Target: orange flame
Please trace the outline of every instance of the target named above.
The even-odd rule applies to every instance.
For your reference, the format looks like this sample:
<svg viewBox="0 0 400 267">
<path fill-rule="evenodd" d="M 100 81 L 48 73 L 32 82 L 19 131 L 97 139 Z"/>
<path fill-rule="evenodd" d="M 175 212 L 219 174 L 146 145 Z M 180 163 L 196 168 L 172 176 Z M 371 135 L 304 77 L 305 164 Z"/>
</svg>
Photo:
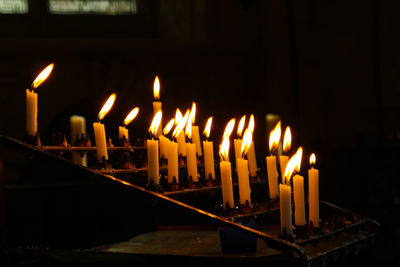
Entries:
<svg viewBox="0 0 400 267">
<path fill-rule="evenodd" d="M 205 128 L 203 132 L 203 133 L 206 137 L 208 139 L 210 135 L 211 127 L 213 118 L 212 116 L 208 118 Z"/>
<path fill-rule="evenodd" d="M 291 131 L 289 126 L 287 126 L 285 130 L 284 137 L 283 146 L 283 150 L 284 152 L 288 152 L 290 150 L 291 146 Z"/>
<path fill-rule="evenodd" d="M 135 108 L 131 110 L 131 111 L 126 117 L 124 121 L 124 125 L 128 125 L 130 122 L 134 120 L 137 115 L 139 111 L 139 109 L 140 108 L 136 107 Z"/>
<path fill-rule="evenodd" d="M 281 121 L 278 121 L 278 122 L 273 130 L 271 131 L 269 139 L 269 148 L 272 153 L 272 150 L 278 148 L 279 142 L 281 135 Z"/>
<path fill-rule="evenodd" d="M 243 137 L 242 141 L 241 152 L 242 157 L 243 157 L 247 154 L 248 150 L 249 149 L 252 142 L 252 131 L 251 133 L 250 129 L 246 129 L 246 130 Z"/>
<path fill-rule="evenodd" d="M 254 115 L 252 114 L 251 113 L 249 121 L 248 128 L 252 133 L 254 132 L 255 124 Z"/>
<path fill-rule="evenodd" d="M 44 68 L 41 72 L 36 78 L 33 82 L 32 85 L 33 88 L 37 88 L 48 78 L 52 71 L 54 67 L 54 63 L 50 63 L 45 69 Z"/>
<path fill-rule="evenodd" d="M 292 174 L 296 171 L 296 172 L 300 171 L 300 169 L 302 157 L 303 150 L 301 146 L 300 146 L 295 154 L 290 158 L 288 162 L 284 173 L 284 177 L 286 182 L 286 184 L 288 184 L 291 178 Z"/>
<path fill-rule="evenodd" d="M 162 111 L 158 111 L 155 115 L 153 119 L 150 128 L 149 126 L 149 131 L 154 137 L 157 134 L 158 130 L 159 127 L 161 122 L 162 116 Z"/>
<path fill-rule="evenodd" d="M 242 133 L 243 131 L 246 118 L 246 115 L 244 115 L 240 120 L 238 125 L 237 132 L 238 137 L 241 137 L 242 135 Z"/>
<path fill-rule="evenodd" d="M 112 107 L 114 103 L 116 98 L 116 94 L 114 93 L 113 92 L 103 106 L 98 115 L 98 119 L 99 121 L 103 119 Z"/>
<path fill-rule="evenodd" d="M 224 138 L 221 144 L 219 153 L 221 157 L 222 161 L 228 161 L 229 153 L 229 149 L 230 143 L 229 138 Z"/>
<path fill-rule="evenodd" d="M 190 116 L 189 117 L 193 125 L 195 121 L 196 109 L 196 104 L 194 101 L 192 104 L 192 108 L 190 112 Z"/>
<path fill-rule="evenodd" d="M 179 123 L 183 118 L 183 116 L 180 110 L 178 109 L 180 108 L 177 108 L 175 116 L 175 125 L 178 125 Z"/>
<path fill-rule="evenodd" d="M 312 153 L 310 157 L 310 165 L 313 166 L 315 165 L 316 161 L 316 157 L 315 153 Z"/>
<path fill-rule="evenodd" d="M 192 135 L 192 121 L 189 119 L 188 119 L 185 130 L 185 133 L 188 138 L 191 139 Z"/>
<path fill-rule="evenodd" d="M 174 125 L 175 124 L 175 120 L 173 119 L 171 119 L 167 124 L 163 130 L 163 134 L 166 135 L 168 134 Z"/>
<path fill-rule="evenodd" d="M 228 138 L 229 138 L 234 128 L 235 123 L 235 119 L 233 119 L 235 118 L 231 119 L 228 123 L 226 127 L 223 135 L 223 139 Z"/>
<path fill-rule="evenodd" d="M 159 100 L 160 94 L 160 83 L 159 78 L 160 77 L 156 76 L 153 84 L 153 90 L 154 98 L 155 100 Z"/>
<path fill-rule="evenodd" d="M 187 122 L 189 118 L 189 111 L 188 111 L 184 114 L 186 115 L 182 118 L 180 120 L 175 128 L 173 133 L 173 137 L 175 137 L 176 138 L 185 127 Z M 175 120 L 176 122 L 176 119 Z"/>
</svg>

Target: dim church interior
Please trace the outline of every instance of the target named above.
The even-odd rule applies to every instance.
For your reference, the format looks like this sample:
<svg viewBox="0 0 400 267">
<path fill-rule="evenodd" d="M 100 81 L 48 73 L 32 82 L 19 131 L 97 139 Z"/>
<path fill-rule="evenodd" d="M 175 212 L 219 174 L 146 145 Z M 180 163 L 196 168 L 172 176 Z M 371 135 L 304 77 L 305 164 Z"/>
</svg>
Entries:
<svg viewBox="0 0 400 267">
<path fill-rule="evenodd" d="M 368 266 L 375 263 L 399 264 L 400 228 L 394 218 L 400 209 L 399 177 L 400 141 L 400 106 L 398 102 L 400 85 L 400 38 L 398 34 L 400 3 L 394 0 L 385 1 L 369 0 L 322 2 L 313 0 L 293 1 L 225 0 L 221 1 L 201 0 L 190 1 L 176 0 L 136 0 L 136 13 L 119 15 L 101 14 L 50 14 L 47 0 L 29 1 L 29 12 L 21 14 L 0 14 L 0 134 L 22 139 L 24 131 L 25 109 L 24 94 L 34 75 L 51 61 L 57 65 L 51 78 L 40 89 L 39 112 L 39 132 L 45 136 L 53 130 L 67 131 L 69 115 L 82 114 L 90 121 L 95 119 L 99 108 L 110 93 L 116 91 L 120 100 L 107 119 L 107 124 L 116 129 L 124 114 L 133 106 L 141 106 L 141 116 L 132 128 L 144 132 L 151 113 L 152 84 L 155 74 L 159 75 L 162 85 L 161 97 L 168 117 L 179 107 L 186 110 L 195 100 L 198 107 L 198 125 L 205 124 L 207 117 L 213 115 L 216 123 L 222 126 L 213 133 L 217 140 L 225 123 L 232 117 L 254 113 L 256 121 L 255 141 L 260 168 L 265 168 L 263 159 L 267 151 L 267 136 L 264 117 L 268 113 L 280 114 L 284 125 L 291 125 L 294 138 L 293 146 L 303 145 L 305 152 L 317 152 L 321 174 L 321 195 L 324 199 L 377 220 L 383 225 L 378 244 L 363 259 L 357 258 L 357 262 Z"/>
</svg>

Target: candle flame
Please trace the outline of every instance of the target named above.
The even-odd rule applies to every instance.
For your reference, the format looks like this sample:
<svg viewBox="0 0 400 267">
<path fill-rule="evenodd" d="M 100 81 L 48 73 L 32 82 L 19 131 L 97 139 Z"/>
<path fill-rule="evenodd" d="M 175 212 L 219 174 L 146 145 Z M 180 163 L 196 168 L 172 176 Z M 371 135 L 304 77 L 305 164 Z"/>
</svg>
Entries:
<svg viewBox="0 0 400 267">
<path fill-rule="evenodd" d="M 185 127 L 189 117 L 189 111 L 188 111 L 184 114 L 186 115 L 182 118 L 180 120 L 178 124 L 175 128 L 173 133 L 173 137 L 175 137 L 176 138 Z"/>
<path fill-rule="evenodd" d="M 140 108 L 136 107 L 135 108 L 131 110 L 131 111 L 126 117 L 124 121 L 124 125 L 127 125 L 134 120 L 137 115 L 139 111 L 139 109 Z"/>
<path fill-rule="evenodd" d="M 193 125 L 195 121 L 196 109 L 196 104 L 194 101 L 192 104 L 192 108 L 190 112 L 190 116 L 189 117 Z"/>
<path fill-rule="evenodd" d="M 295 154 L 290 158 L 288 162 L 284 173 L 284 177 L 286 182 L 286 184 L 288 184 L 291 178 L 292 174 L 296 171 L 296 172 L 300 171 L 300 169 L 302 157 L 303 150 L 301 146 L 300 146 Z"/>
<path fill-rule="evenodd" d="M 210 135 L 211 127 L 213 118 L 212 116 L 208 118 L 205 128 L 203 132 L 203 133 L 206 137 L 208 139 Z"/>
<path fill-rule="evenodd" d="M 151 125 L 149 128 L 149 132 L 154 136 L 156 135 L 160 126 L 161 121 L 162 117 L 162 111 L 158 111 L 153 118 Z"/>
<path fill-rule="evenodd" d="M 159 78 L 160 77 L 156 76 L 153 84 L 153 90 L 154 98 L 155 100 L 159 100 L 160 94 L 160 83 Z"/>
<path fill-rule="evenodd" d="M 284 137 L 283 146 L 283 150 L 284 152 L 288 152 L 290 150 L 291 146 L 291 131 L 289 126 L 287 126 L 285 130 Z"/>
<path fill-rule="evenodd" d="M 228 161 L 229 153 L 229 147 L 230 145 L 229 138 L 224 138 L 221 144 L 219 153 L 221 157 L 222 161 Z"/>
<path fill-rule="evenodd" d="M 237 132 L 238 137 L 241 137 L 242 135 L 242 133 L 243 131 L 246 118 L 246 115 L 244 115 L 240 120 L 238 125 Z"/>
<path fill-rule="evenodd" d="M 254 115 L 252 114 L 251 113 L 249 121 L 248 128 L 252 133 L 254 132 L 255 124 Z"/>
<path fill-rule="evenodd" d="M 230 120 L 225 128 L 224 134 L 223 135 L 223 139 L 228 138 L 229 138 L 234 128 L 235 122 L 236 121 L 234 118 Z"/>
<path fill-rule="evenodd" d="M 248 150 L 249 149 L 252 142 L 252 131 L 251 133 L 250 129 L 246 129 L 245 133 L 244 133 L 242 141 L 241 152 L 242 158 L 247 154 Z"/>
<path fill-rule="evenodd" d="M 315 153 L 312 153 L 310 157 L 310 165 L 313 166 L 315 165 L 316 161 L 316 157 Z"/>
<path fill-rule="evenodd" d="M 273 130 L 271 131 L 269 139 L 269 148 L 272 153 L 272 150 L 278 148 L 279 142 L 281 135 L 281 121 L 278 121 L 278 122 Z"/>
<path fill-rule="evenodd" d="M 32 85 L 33 88 L 37 88 L 48 78 L 52 71 L 54 67 L 54 63 L 50 63 L 45 69 L 44 68 L 41 72 L 36 78 L 33 82 Z"/>
<path fill-rule="evenodd" d="M 191 139 L 192 135 L 192 121 L 189 119 L 188 119 L 185 130 L 185 133 L 188 138 Z"/>
<path fill-rule="evenodd" d="M 183 118 L 183 116 L 180 110 L 178 109 L 180 108 L 177 108 L 175 116 L 175 125 L 178 125 L 179 123 Z"/>
<path fill-rule="evenodd" d="M 114 103 L 116 98 L 116 94 L 114 93 L 113 92 L 103 106 L 98 115 L 98 119 L 99 121 L 103 119 L 112 107 Z"/>
<path fill-rule="evenodd" d="M 174 125 L 175 123 L 175 119 L 171 119 L 167 124 L 163 130 L 163 134 L 166 135 L 168 134 Z"/>
</svg>

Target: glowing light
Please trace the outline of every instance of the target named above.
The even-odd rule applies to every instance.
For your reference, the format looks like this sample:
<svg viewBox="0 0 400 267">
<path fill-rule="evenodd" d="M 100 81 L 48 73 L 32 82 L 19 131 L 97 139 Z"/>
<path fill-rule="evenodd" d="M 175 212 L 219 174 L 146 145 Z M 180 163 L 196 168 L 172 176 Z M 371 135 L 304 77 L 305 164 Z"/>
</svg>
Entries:
<svg viewBox="0 0 400 267">
<path fill-rule="evenodd" d="M 131 110 L 131 111 L 126 117 L 124 121 L 124 125 L 127 125 L 134 120 L 137 115 L 139 111 L 139 109 L 140 108 L 136 107 L 135 108 Z"/>
<path fill-rule="evenodd" d="M 158 130 L 159 127 L 161 122 L 162 116 L 162 111 L 159 111 L 155 114 L 150 127 L 149 126 L 149 131 L 154 137 L 157 134 Z"/>
<path fill-rule="evenodd" d="M 310 165 L 313 166 L 315 165 L 316 161 L 316 157 L 315 153 L 312 153 L 310 157 Z"/>
<path fill-rule="evenodd" d="M 194 101 L 192 104 L 192 109 L 191 109 L 189 118 L 191 121 L 193 125 L 195 121 L 196 109 L 196 104 Z"/>
<path fill-rule="evenodd" d="M 41 72 L 36 78 L 33 82 L 32 85 L 33 88 L 37 88 L 48 78 L 52 71 L 54 67 L 54 63 L 50 63 L 45 69 L 44 68 Z"/>
<path fill-rule="evenodd" d="M 186 115 L 182 118 L 180 120 L 178 124 L 175 128 L 173 133 L 173 137 L 175 137 L 176 138 L 185 127 L 189 117 L 189 111 L 188 111 L 184 114 Z M 176 122 L 176 119 L 175 120 Z"/>
<path fill-rule="evenodd" d="M 208 118 L 205 128 L 203 132 L 203 133 L 206 137 L 208 139 L 210 135 L 211 127 L 213 118 L 212 116 Z"/>
<path fill-rule="evenodd" d="M 164 128 L 163 130 L 163 134 L 166 135 L 168 134 L 174 125 L 175 123 L 175 119 L 171 119 Z"/>
<path fill-rule="evenodd" d="M 248 129 L 246 129 L 246 130 L 243 137 L 242 141 L 241 152 L 242 157 L 244 157 L 246 155 L 249 148 L 251 144 L 252 140 L 252 132 Z"/>
<path fill-rule="evenodd" d="M 190 140 L 192 136 L 192 121 L 189 119 L 188 119 L 185 130 L 185 134 Z"/>
<path fill-rule="evenodd" d="M 229 153 L 229 147 L 230 145 L 229 138 L 224 138 L 221 144 L 219 153 L 223 161 L 228 161 Z"/>
<path fill-rule="evenodd" d="M 156 76 L 153 84 L 153 92 L 154 98 L 155 100 L 159 100 L 160 96 L 160 82 L 158 76 Z"/>
<path fill-rule="evenodd" d="M 252 114 L 251 113 L 249 121 L 248 128 L 252 133 L 254 132 L 255 124 L 254 115 Z"/>
<path fill-rule="evenodd" d="M 271 131 L 269 139 L 269 148 L 272 153 L 273 148 L 274 149 L 277 149 L 279 144 L 279 142 L 281 135 L 281 121 L 280 121 L 276 124 L 275 128 Z"/>
<path fill-rule="evenodd" d="M 243 131 L 246 118 L 246 115 L 244 115 L 240 120 L 238 125 L 237 132 L 238 137 L 241 137 L 242 135 L 242 133 Z"/>
<path fill-rule="evenodd" d="M 234 118 L 230 120 L 225 128 L 223 136 L 223 139 L 228 138 L 229 138 L 234 128 L 235 123 L 235 119 Z"/>
<path fill-rule="evenodd" d="M 302 147 L 299 147 L 297 151 L 289 160 L 286 167 L 284 174 L 284 176 L 286 184 L 288 184 L 291 178 L 292 174 L 296 171 L 296 172 L 300 171 L 300 169 L 302 157 L 303 150 Z"/>
<path fill-rule="evenodd" d="M 178 125 L 179 123 L 183 118 L 183 116 L 180 110 L 178 109 L 180 108 L 177 108 L 175 116 L 175 125 Z"/>
<path fill-rule="evenodd" d="M 114 103 L 116 98 L 116 94 L 114 93 L 110 95 L 110 96 L 103 106 L 98 115 L 98 120 L 102 120 L 106 115 L 112 107 Z"/>
<path fill-rule="evenodd" d="M 287 126 L 285 130 L 283 142 L 283 150 L 284 152 L 288 152 L 290 150 L 291 146 L 291 139 L 292 139 L 291 135 L 291 131 L 289 126 Z"/>
</svg>

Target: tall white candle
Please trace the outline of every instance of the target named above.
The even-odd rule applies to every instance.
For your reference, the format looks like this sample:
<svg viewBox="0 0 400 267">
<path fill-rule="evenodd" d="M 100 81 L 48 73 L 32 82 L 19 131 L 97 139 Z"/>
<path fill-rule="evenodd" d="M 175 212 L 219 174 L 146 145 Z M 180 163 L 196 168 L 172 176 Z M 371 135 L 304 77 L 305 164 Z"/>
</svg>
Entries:
<svg viewBox="0 0 400 267">
<path fill-rule="evenodd" d="M 176 182 L 179 182 L 179 175 L 178 156 L 178 145 L 177 143 L 173 141 L 170 141 L 166 144 L 168 144 L 168 182 L 170 183 L 174 182 L 173 181 L 174 176 L 176 178 Z"/>
<path fill-rule="evenodd" d="M 289 157 L 284 155 L 280 155 L 282 156 L 279 156 L 279 162 L 281 174 L 282 177 L 284 173 L 289 159 Z"/>
<path fill-rule="evenodd" d="M 203 155 L 202 150 L 200 136 L 199 131 L 199 127 L 197 126 L 192 126 L 192 138 L 194 145 L 195 143 L 196 151 L 197 155 L 201 157 Z"/>
<path fill-rule="evenodd" d="M 197 160 L 196 153 L 196 148 L 195 144 L 193 144 L 189 142 L 190 143 L 186 143 L 186 151 L 187 167 L 188 177 L 192 177 L 192 181 L 194 182 L 198 182 Z"/>
<path fill-rule="evenodd" d="M 228 159 L 229 149 L 229 136 L 228 138 L 224 138 L 224 139 L 221 145 L 220 154 L 221 155 L 220 168 L 221 181 L 222 191 L 223 206 L 228 209 L 227 204 L 230 208 L 234 208 L 234 201 L 233 188 L 232 181 L 231 164 Z"/>
<path fill-rule="evenodd" d="M 186 144 L 185 138 L 185 134 L 182 130 L 177 137 L 176 139 L 177 139 L 179 155 L 184 156 L 186 156 L 186 148 L 185 144 Z"/>
<path fill-rule="evenodd" d="M 257 167 L 256 156 L 254 144 L 254 141 L 252 141 L 252 142 L 247 153 L 249 168 L 249 173 L 251 177 L 256 177 L 257 175 Z"/>
<path fill-rule="evenodd" d="M 279 183 L 280 199 L 280 224 L 281 234 L 285 233 L 284 232 L 284 228 L 286 230 L 286 234 L 291 235 L 293 235 L 292 224 L 292 214 L 291 193 L 291 189 L 290 185 L 280 184 Z"/>
<path fill-rule="evenodd" d="M 295 222 L 296 226 L 304 226 L 306 222 L 305 211 L 304 189 L 304 179 L 303 177 L 299 175 L 295 175 L 293 178 L 293 194 L 294 200 L 295 218 Z"/>
<path fill-rule="evenodd" d="M 153 93 L 155 101 L 153 101 L 153 115 L 154 117 L 157 113 L 158 112 L 162 110 L 162 102 L 159 101 L 160 95 L 160 82 L 158 76 L 156 76 L 153 85 Z M 157 132 L 155 135 L 157 137 L 161 134 L 162 130 L 162 121 L 160 121 L 160 127 L 158 127 Z"/>
<path fill-rule="evenodd" d="M 108 161 L 108 157 L 107 144 L 105 130 L 104 124 L 103 124 L 99 122 L 95 122 L 94 121 L 93 126 L 94 131 L 96 148 L 97 158 L 98 162 L 103 162 L 103 159 Z"/>
<path fill-rule="evenodd" d="M 86 132 L 86 122 L 85 117 L 76 115 L 74 115 L 70 117 L 70 132 L 71 144 L 74 145 L 76 141 L 76 138 L 81 138 L 84 133 L 85 136 Z M 87 166 L 87 156 L 86 154 L 82 156 L 77 152 L 73 152 L 72 151 L 71 156 L 72 161 L 78 164 L 85 166 Z"/>
<path fill-rule="evenodd" d="M 26 130 L 28 135 L 31 136 L 35 136 L 37 132 L 37 124 L 38 104 L 38 97 L 37 93 L 32 90 L 26 89 Z"/>
<path fill-rule="evenodd" d="M 239 200 L 240 204 L 246 204 L 246 200 L 250 204 L 251 204 L 251 200 L 250 195 L 251 191 L 250 186 L 250 179 L 248 165 L 248 161 L 244 159 L 240 158 L 236 158 L 238 178 L 239 190 Z"/>
<path fill-rule="evenodd" d="M 309 196 L 309 219 L 310 225 L 312 221 L 312 223 L 314 227 L 319 227 L 319 170 L 314 168 L 313 166 L 315 162 L 315 154 L 312 154 L 310 159 L 312 166 L 308 171 Z M 312 162 L 312 158 L 313 156 L 314 160 Z"/>
<path fill-rule="evenodd" d="M 151 139 L 147 139 L 147 151 L 148 171 L 148 176 L 149 182 L 152 178 L 154 185 L 159 184 L 159 152 L 158 148 L 159 144 L 158 145 L 158 140 Z"/>
<path fill-rule="evenodd" d="M 164 159 L 167 159 L 168 157 L 168 143 L 170 142 L 168 138 L 161 134 L 159 137 L 160 151 L 160 158 L 164 157 Z"/>
<path fill-rule="evenodd" d="M 210 175 L 212 179 L 215 179 L 215 171 L 214 160 L 213 143 L 212 141 L 208 141 L 204 140 L 203 143 L 204 154 L 204 158 L 205 178 L 208 179 L 210 178 Z"/>
<path fill-rule="evenodd" d="M 267 169 L 268 181 L 269 195 L 270 199 L 274 199 L 278 197 L 279 193 L 278 192 L 278 174 L 276 162 L 276 157 L 274 156 L 268 156 L 266 157 Z"/>
</svg>

